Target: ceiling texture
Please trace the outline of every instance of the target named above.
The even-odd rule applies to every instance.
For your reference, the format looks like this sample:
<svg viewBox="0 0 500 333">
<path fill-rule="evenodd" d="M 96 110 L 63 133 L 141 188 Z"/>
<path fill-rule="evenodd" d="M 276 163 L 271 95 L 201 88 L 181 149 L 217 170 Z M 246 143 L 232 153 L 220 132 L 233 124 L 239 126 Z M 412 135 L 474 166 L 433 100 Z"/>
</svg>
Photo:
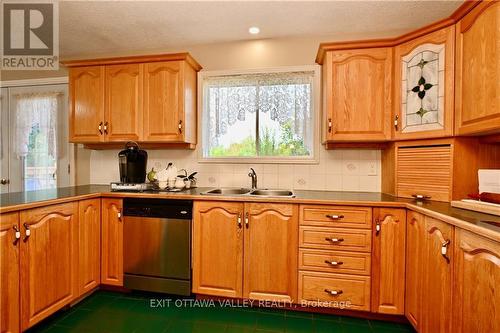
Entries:
<svg viewBox="0 0 500 333">
<path fill-rule="evenodd" d="M 461 5 L 463 1 L 61 1 L 59 6 L 60 18 L 60 46 L 61 58 L 65 59 L 89 56 L 119 54 L 123 52 L 179 49 L 187 46 L 248 40 L 253 39 L 321 37 L 325 41 L 389 37 L 393 37 L 431 23 L 448 16 Z M 258 26 L 262 32 L 256 36 L 249 35 L 248 29 L 252 26 Z"/>
</svg>

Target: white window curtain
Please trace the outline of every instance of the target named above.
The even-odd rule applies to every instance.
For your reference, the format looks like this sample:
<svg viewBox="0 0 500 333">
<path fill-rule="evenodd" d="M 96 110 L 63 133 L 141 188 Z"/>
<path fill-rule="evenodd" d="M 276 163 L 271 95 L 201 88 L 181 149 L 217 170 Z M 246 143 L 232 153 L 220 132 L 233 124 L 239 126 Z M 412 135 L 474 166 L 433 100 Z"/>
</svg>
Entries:
<svg viewBox="0 0 500 333">
<path fill-rule="evenodd" d="M 58 156 L 57 149 L 57 127 L 58 107 L 60 92 L 46 92 L 38 93 L 18 94 L 14 95 L 16 106 L 13 150 L 16 157 L 23 160 L 24 177 L 25 190 L 51 188 L 56 187 L 57 181 L 56 177 Z"/>
<path fill-rule="evenodd" d="M 229 128 L 239 121 L 243 122 L 249 117 L 254 117 L 256 112 L 263 114 L 281 126 L 286 125 L 292 132 L 294 137 L 302 139 L 307 149 L 312 153 L 313 139 L 313 120 L 311 108 L 312 89 L 315 71 L 302 71 L 298 72 L 285 72 L 233 75 L 211 76 L 205 77 L 203 82 L 204 92 L 205 115 L 204 138 L 209 142 L 204 145 L 205 157 L 211 148 L 220 145 L 222 139 L 228 140 L 226 134 Z M 257 120 L 256 131 L 259 132 L 259 125 Z"/>
</svg>

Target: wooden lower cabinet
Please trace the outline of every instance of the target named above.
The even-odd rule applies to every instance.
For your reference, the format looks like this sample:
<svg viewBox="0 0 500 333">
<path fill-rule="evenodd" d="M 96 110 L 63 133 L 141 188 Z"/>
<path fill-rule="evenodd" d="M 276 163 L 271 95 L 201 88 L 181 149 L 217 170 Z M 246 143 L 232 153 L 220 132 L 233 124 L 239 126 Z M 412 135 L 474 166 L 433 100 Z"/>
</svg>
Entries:
<svg viewBox="0 0 500 333">
<path fill-rule="evenodd" d="M 452 249 L 454 226 L 428 216 L 423 216 L 419 214 L 411 213 L 408 217 L 408 247 L 406 260 L 408 269 L 406 277 L 412 277 L 406 281 L 406 315 L 410 321 L 420 333 L 451 332 L 452 298 L 453 285 L 452 281 L 453 253 Z"/>
<path fill-rule="evenodd" d="M 101 225 L 101 283 L 103 284 L 117 286 L 123 286 L 123 221 L 122 216 L 123 206 L 122 199 L 108 198 L 103 198 L 101 202 L 101 212 L 102 216 Z"/>
<path fill-rule="evenodd" d="M 20 288 L 21 310 L 21 330 L 25 330 L 70 303 L 77 295 L 76 285 L 78 232 L 77 228 L 78 216 L 78 203 L 74 202 L 21 211 L 20 216 L 22 235 L 20 242 Z"/>
<path fill-rule="evenodd" d="M 78 296 L 86 293 L 99 286 L 101 278 L 100 268 L 101 248 L 101 200 L 98 198 L 79 201 L 78 206 L 78 269 Z"/>
<path fill-rule="evenodd" d="M 243 298 L 266 300 L 277 300 L 289 302 L 294 302 L 297 298 L 297 277 L 298 239 L 297 233 L 298 223 L 298 205 L 288 204 L 246 203 L 245 209 L 244 254 Z"/>
<path fill-rule="evenodd" d="M 500 332 L 500 244 L 456 227 L 455 234 L 455 250 L 453 308 L 453 332 L 460 333 L 479 333 Z"/>
<path fill-rule="evenodd" d="M 193 271 L 193 292 L 195 293 L 238 298 L 242 298 L 243 282 L 243 219 L 244 204 L 232 202 L 195 201 L 193 209 L 193 247 L 192 251 Z"/>
<path fill-rule="evenodd" d="M 16 333 L 20 332 L 19 293 L 20 288 L 19 283 L 19 273 L 20 239 L 16 237 L 16 230 L 19 230 L 19 213 L 0 214 L 0 307 L 0 333 Z"/>
<path fill-rule="evenodd" d="M 194 203 L 193 258 L 193 292 L 218 296 L 266 300 L 295 301 L 297 290 L 297 244 L 298 206 L 289 204 L 262 204 L 207 201 Z"/>
<path fill-rule="evenodd" d="M 371 308 L 372 312 L 388 314 L 404 314 L 405 264 L 406 228 L 406 209 L 384 208 L 374 208 L 373 213 L 374 217 L 372 263 L 373 267 L 372 272 L 372 304 Z"/>
</svg>

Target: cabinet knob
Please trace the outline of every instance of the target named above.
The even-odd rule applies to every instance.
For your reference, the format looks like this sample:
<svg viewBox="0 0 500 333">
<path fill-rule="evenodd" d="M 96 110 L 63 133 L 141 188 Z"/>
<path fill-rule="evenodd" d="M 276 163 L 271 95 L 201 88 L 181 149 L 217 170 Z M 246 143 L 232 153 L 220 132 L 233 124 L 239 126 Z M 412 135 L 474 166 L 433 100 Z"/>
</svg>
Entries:
<svg viewBox="0 0 500 333">
<path fill-rule="evenodd" d="M 13 244 L 16 245 L 21 237 L 21 233 L 20 230 L 17 225 L 14 225 L 13 228 L 15 232 L 15 238 Z"/>
<path fill-rule="evenodd" d="M 331 133 L 332 131 L 333 123 L 332 125 L 332 120 L 330 117 L 328 120 L 328 132 Z"/>
<path fill-rule="evenodd" d="M 344 215 L 336 215 L 326 214 L 328 215 L 324 215 L 328 218 L 335 219 L 333 220 L 343 219 L 344 217 Z"/>
<path fill-rule="evenodd" d="M 448 247 L 451 242 L 449 239 L 445 241 L 441 244 L 441 254 L 449 264 L 450 260 L 447 254 Z"/>
<path fill-rule="evenodd" d="M 241 213 L 238 214 L 237 222 L 238 228 L 242 228 L 242 220 Z"/>
<path fill-rule="evenodd" d="M 31 231 L 29 225 L 26 223 L 23 224 L 23 225 L 25 229 L 25 236 L 23 240 L 25 243 L 31 235 Z"/>
<path fill-rule="evenodd" d="M 326 263 L 332 266 L 339 266 L 343 264 L 343 262 L 341 261 L 333 261 L 325 260 L 325 264 Z"/>
<path fill-rule="evenodd" d="M 378 235 L 380 233 L 381 229 L 381 225 L 378 219 L 376 219 L 375 226 L 376 235 Z"/>
<path fill-rule="evenodd" d="M 249 227 L 249 214 L 247 211 L 245 214 L 245 225 L 248 230 Z"/>
<path fill-rule="evenodd" d="M 122 213 L 120 209 L 117 213 L 117 217 L 120 222 L 122 219 Z"/>
<path fill-rule="evenodd" d="M 337 243 L 342 242 L 345 240 L 342 238 L 330 238 L 326 237 L 325 239 L 326 241 L 330 241 L 334 243 Z"/>
<path fill-rule="evenodd" d="M 181 134 L 182 132 L 182 120 L 180 120 L 178 124 L 179 133 Z"/>
<path fill-rule="evenodd" d="M 334 290 L 324 289 L 325 292 L 331 295 L 336 296 L 341 294 L 344 292 L 341 290 Z"/>
<path fill-rule="evenodd" d="M 396 115 L 394 121 L 394 127 L 397 132 L 398 130 L 398 123 L 399 117 L 400 116 Z"/>
<path fill-rule="evenodd" d="M 108 134 L 108 128 L 109 124 L 110 123 L 106 122 L 104 124 L 104 134 Z"/>
<path fill-rule="evenodd" d="M 103 132 L 102 127 L 103 126 L 103 122 L 100 122 L 98 126 L 98 131 L 102 136 Z"/>
</svg>

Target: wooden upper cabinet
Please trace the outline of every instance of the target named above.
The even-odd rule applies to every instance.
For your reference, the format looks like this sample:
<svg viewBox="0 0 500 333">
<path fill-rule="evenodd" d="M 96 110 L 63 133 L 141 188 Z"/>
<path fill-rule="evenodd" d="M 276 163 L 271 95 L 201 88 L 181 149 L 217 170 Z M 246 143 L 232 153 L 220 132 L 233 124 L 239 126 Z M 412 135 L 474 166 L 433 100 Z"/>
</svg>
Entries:
<svg viewBox="0 0 500 333">
<path fill-rule="evenodd" d="M 241 298 L 243 287 L 243 213 L 244 207 L 243 203 L 232 202 L 196 201 L 193 208 L 193 272 L 193 292 L 218 296 Z"/>
<path fill-rule="evenodd" d="M 456 135 L 500 133 L 500 80 L 499 76 L 500 66 L 500 3 L 496 1 L 484 1 L 479 4 L 456 24 L 456 79 L 455 83 L 456 89 L 455 101 L 456 127 Z"/>
<path fill-rule="evenodd" d="M 22 235 L 20 242 L 21 253 L 20 266 L 21 327 L 23 331 L 70 303 L 77 295 L 76 285 L 77 271 L 77 255 L 78 235 L 77 230 L 78 204 L 74 202 L 21 211 L 20 216 Z"/>
<path fill-rule="evenodd" d="M 69 73 L 69 93 L 70 105 L 69 124 L 70 142 L 79 143 L 100 142 L 104 141 L 103 131 L 104 119 L 104 66 L 86 66 L 82 67 L 70 68 Z"/>
<path fill-rule="evenodd" d="M 196 127 L 188 120 L 196 115 L 195 103 L 196 99 L 196 71 L 184 62 L 180 61 L 171 61 L 145 64 L 144 99 L 144 140 L 158 142 L 196 142 Z"/>
<path fill-rule="evenodd" d="M 375 208 L 373 211 L 374 217 L 373 236 L 374 234 L 372 262 L 372 303 L 371 310 L 375 312 L 389 314 L 404 314 L 405 267 L 406 227 L 406 209 L 384 208 Z"/>
<path fill-rule="evenodd" d="M 419 333 L 451 332 L 452 317 L 452 298 L 453 286 L 452 282 L 453 248 L 453 226 L 439 220 L 426 216 L 425 219 L 425 240 L 424 261 L 422 264 L 424 268 L 422 291 L 423 293 L 421 305 L 421 324 Z"/>
<path fill-rule="evenodd" d="M 150 147 L 157 147 L 162 143 L 181 148 L 193 148 L 197 142 L 197 73 L 202 67 L 187 53 L 87 60 L 66 61 L 62 63 L 70 68 L 70 102 L 71 106 L 70 127 L 70 141 L 77 143 L 83 143 L 90 147 L 95 147 L 99 149 L 116 147 L 118 143 L 124 143 L 128 141 L 136 141 L 140 143 L 151 143 Z"/>
<path fill-rule="evenodd" d="M 422 214 L 412 211 L 407 211 L 407 222 L 406 226 L 407 230 L 406 243 L 406 259 L 405 302 L 405 316 L 417 331 L 420 331 L 421 319 L 421 312 L 423 293 L 423 281 L 425 262 L 425 218 Z"/>
<path fill-rule="evenodd" d="M 0 333 L 16 333 L 20 332 L 20 315 L 19 306 L 20 302 L 19 295 L 19 263 L 20 256 L 19 251 L 20 243 L 20 239 L 16 238 L 16 230 L 19 230 L 19 213 L 0 214 Z"/>
<path fill-rule="evenodd" d="M 79 201 L 78 206 L 78 245 L 78 295 L 81 295 L 99 286 L 100 282 L 101 238 L 101 200 L 98 198 Z"/>
<path fill-rule="evenodd" d="M 385 141 L 390 140 L 391 136 L 390 124 L 392 101 L 392 48 L 373 48 L 352 50 L 330 51 L 326 53 L 323 65 L 323 91 L 326 134 L 326 141 L 334 142 Z"/>
<path fill-rule="evenodd" d="M 105 141 L 116 141 L 120 142 L 127 141 L 137 141 L 141 140 L 142 128 L 142 101 L 143 79 L 143 64 L 137 64 L 112 65 L 105 66 L 105 109 L 103 129 L 104 133 Z"/>
<path fill-rule="evenodd" d="M 500 292 L 498 285 L 500 278 L 500 243 L 492 241 L 464 230 L 456 228 L 455 243 L 454 287 L 453 302 L 454 309 L 453 324 L 453 332 L 462 333 L 500 332 Z"/>
<path fill-rule="evenodd" d="M 297 299 L 297 287 L 298 269 L 297 265 L 298 253 L 298 206 L 290 204 L 246 203 L 245 207 L 244 266 L 244 276 L 243 298 L 266 300 L 293 301 Z"/>
<path fill-rule="evenodd" d="M 414 139 L 453 136 L 454 84 L 454 26 L 450 26 L 399 45 L 395 47 L 394 96 L 394 122 L 393 131 L 395 139 Z"/>
<path fill-rule="evenodd" d="M 101 215 L 102 213 L 101 227 L 101 283 L 106 285 L 123 286 L 123 221 L 122 217 L 123 205 L 121 199 L 107 198 L 103 198 L 101 201 Z"/>
</svg>

